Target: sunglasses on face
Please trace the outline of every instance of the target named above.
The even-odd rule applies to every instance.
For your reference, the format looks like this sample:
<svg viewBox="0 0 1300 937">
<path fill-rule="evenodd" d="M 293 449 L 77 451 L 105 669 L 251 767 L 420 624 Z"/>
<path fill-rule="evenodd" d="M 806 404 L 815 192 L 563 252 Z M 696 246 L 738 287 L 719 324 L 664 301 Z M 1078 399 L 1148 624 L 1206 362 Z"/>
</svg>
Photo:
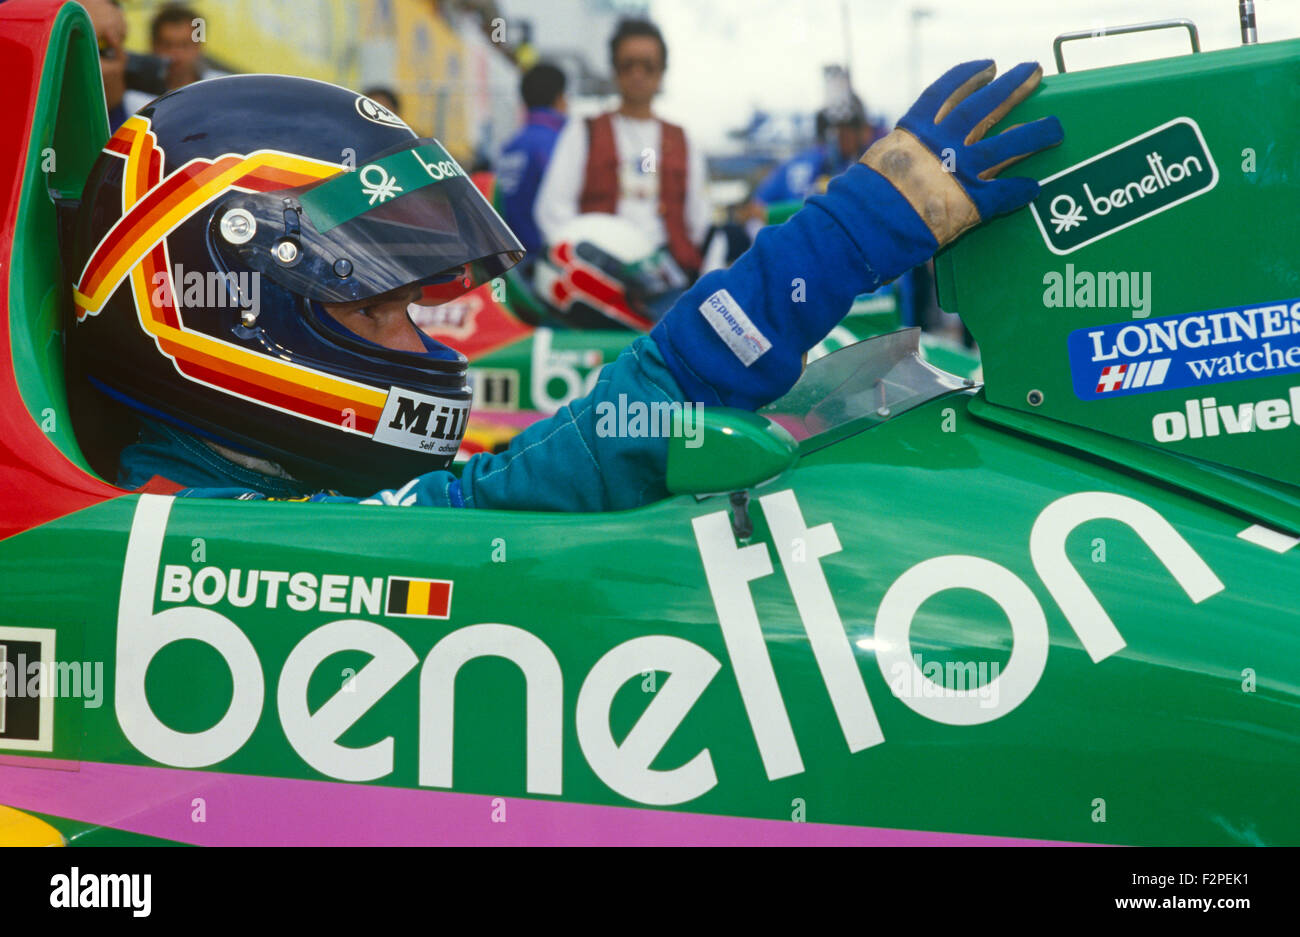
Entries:
<svg viewBox="0 0 1300 937">
<path fill-rule="evenodd" d="M 619 75 L 627 74 L 635 69 L 643 71 L 648 74 L 655 75 L 662 71 L 662 64 L 648 59 L 624 59 L 615 63 L 615 70 Z"/>
</svg>

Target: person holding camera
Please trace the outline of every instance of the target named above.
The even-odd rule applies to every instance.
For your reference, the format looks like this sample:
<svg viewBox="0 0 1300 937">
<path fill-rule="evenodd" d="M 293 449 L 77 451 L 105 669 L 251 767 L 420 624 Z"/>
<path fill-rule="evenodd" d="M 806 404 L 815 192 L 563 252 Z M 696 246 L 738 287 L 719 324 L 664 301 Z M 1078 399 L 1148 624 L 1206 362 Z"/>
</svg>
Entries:
<svg viewBox="0 0 1300 937">
<path fill-rule="evenodd" d="M 167 62 L 163 91 L 171 91 L 203 79 L 222 76 L 229 73 L 212 67 L 203 57 L 200 27 L 203 21 L 195 10 L 172 2 L 160 8 L 151 21 L 151 50 L 154 56 Z"/>
<path fill-rule="evenodd" d="M 124 46 L 127 33 L 127 25 L 121 6 L 114 0 L 81 0 L 89 14 L 94 28 L 99 49 L 101 70 L 109 119 L 110 130 L 116 130 L 125 120 L 129 112 L 125 109 L 123 101 L 127 86 L 126 81 L 127 55 Z"/>
<path fill-rule="evenodd" d="M 99 48 L 101 69 L 111 130 L 115 131 L 129 115 L 137 111 L 159 95 L 202 79 L 227 74 L 204 64 L 199 42 L 194 31 L 200 18 L 191 8 L 169 3 L 157 12 L 151 22 L 151 55 L 128 53 L 125 48 L 127 25 L 119 0 L 81 0 L 91 17 Z"/>
</svg>

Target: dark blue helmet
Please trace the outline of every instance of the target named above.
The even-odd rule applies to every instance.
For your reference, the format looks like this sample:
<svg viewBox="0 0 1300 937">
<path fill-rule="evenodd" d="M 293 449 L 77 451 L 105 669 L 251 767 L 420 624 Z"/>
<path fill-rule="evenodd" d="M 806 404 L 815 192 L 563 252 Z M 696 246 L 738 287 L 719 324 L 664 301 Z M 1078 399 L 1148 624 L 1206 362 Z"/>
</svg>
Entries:
<svg viewBox="0 0 1300 937">
<path fill-rule="evenodd" d="M 523 256 L 523 248 L 452 157 L 433 139 L 421 139 L 390 111 L 362 95 L 324 82 L 284 76 L 237 75 L 195 83 L 160 97 L 124 123 L 109 141 L 87 179 L 74 242 L 76 321 L 70 333 L 70 352 L 94 386 L 138 411 L 170 422 L 194 434 L 278 463 L 297 478 L 342 491 L 367 493 L 449 465 L 466 427 L 471 398 L 464 355 L 428 338 L 423 353 L 392 350 L 369 342 L 336 323 L 319 305 L 366 300 L 414 284 L 440 299 L 448 300 L 501 274 Z"/>
</svg>

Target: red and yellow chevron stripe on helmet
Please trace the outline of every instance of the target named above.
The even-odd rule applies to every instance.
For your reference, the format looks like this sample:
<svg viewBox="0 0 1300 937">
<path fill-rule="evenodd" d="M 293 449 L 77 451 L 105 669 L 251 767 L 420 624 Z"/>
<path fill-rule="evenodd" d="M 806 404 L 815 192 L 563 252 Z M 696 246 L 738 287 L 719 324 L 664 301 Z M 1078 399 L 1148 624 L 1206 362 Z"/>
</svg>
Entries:
<svg viewBox="0 0 1300 937">
<path fill-rule="evenodd" d="M 209 335 L 187 329 L 173 299 L 176 295 L 165 240 L 168 234 L 227 190 L 266 191 L 300 186 L 338 174 L 344 166 L 273 150 L 260 150 L 246 155 L 226 154 L 214 160 L 196 158 L 162 179 L 162 153 L 147 117 L 131 116 L 106 144 L 105 150 L 124 157 L 123 213 L 92 253 L 74 289 L 77 320 L 98 314 L 123 280 L 128 277 L 141 325 L 183 376 L 221 391 L 347 431 L 371 436 L 384 406 L 386 391 L 263 355 Z"/>
</svg>

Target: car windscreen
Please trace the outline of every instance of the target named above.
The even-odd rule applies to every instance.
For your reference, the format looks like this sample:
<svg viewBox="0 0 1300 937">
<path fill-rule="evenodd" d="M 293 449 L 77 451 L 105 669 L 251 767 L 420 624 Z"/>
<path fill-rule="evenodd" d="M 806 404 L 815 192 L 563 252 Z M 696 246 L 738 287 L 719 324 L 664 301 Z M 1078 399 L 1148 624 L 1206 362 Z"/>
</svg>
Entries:
<svg viewBox="0 0 1300 937">
<path fill-rule="evenodd" d="M 943 395 L 973 387 L 974 383 L 936 368 L 919 358 L 920 329 L 909 328 L 864 340 L 809 363 L 799 380 L 787 394 L 759 411 L 791 432 L 806 453 L 844 437 L 833 430 L 860 419 L 864 430 Z"/>
</svg>

